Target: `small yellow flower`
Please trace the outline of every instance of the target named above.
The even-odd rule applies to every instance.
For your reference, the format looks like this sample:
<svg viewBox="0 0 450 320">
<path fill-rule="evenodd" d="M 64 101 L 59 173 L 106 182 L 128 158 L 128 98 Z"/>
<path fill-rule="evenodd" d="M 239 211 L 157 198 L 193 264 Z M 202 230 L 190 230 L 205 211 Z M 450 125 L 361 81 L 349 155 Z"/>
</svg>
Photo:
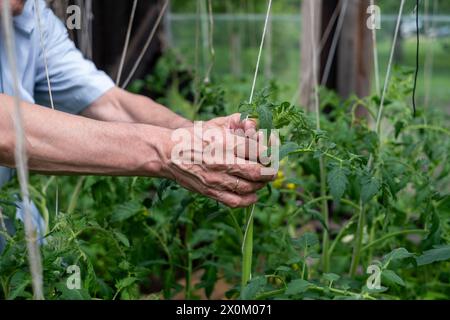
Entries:
<svg viewBox="0 0 450 320">
<path fill-rule="evenodd" d="M 291 267 L 294 271 L 298 271 L 300 268 L 299 264 L 295 263 L 296 264 L 292 264 Z"/>
<path fill-rule="evenodd" d="M 278 171 L 277 175 L 277 179 L 283 179 L 284 177 L 284 172 L 280 170 L 281 171 Z"/>
<path fill-rule="evenodd" d="M 277 189 L 281 189 L 283 185 L 283 179 L 278 179 L 273 182 L 273 187 Z"/>
<path fill-rule="evenodd" d="M 289 183 L 286 185 L 287 189 L 291 190 L 295 190 L 297 188 L 296 184 L 292 183 Z"/>
</svg>

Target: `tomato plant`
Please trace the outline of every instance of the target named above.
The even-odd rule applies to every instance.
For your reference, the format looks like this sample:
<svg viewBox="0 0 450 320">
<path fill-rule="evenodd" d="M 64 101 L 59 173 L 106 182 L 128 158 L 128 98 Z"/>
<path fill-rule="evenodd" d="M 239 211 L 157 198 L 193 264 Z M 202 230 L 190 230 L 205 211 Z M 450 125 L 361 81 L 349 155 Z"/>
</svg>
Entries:
<svg viewBox="0 0 450 320">
<path fill-rule="evenodd" d="M 197 111 L 196 118 L 205 119 L 217 115 L 239 111 L 245 116 L 258 118 L 261 129 L 279 130 L 282 145 L 280 149 L 281 165 L 277 180 L 259 193 L 259 200 L 254 213 L 254 226 L 252 279 L 247 283 L 240 283 L 242 265 L 241 252 L 248 212 L 227 208 L 211 200 L 184 190 L 172 182 L 140 178 L 60 177 L 57 182 L 59 186 L 58 213 L 54 212 L 56 187 L 47 177 L 36 175 L 31 176 L 31 196 L 40 211 L 48 216 L 48 229 L 41 249 L 44 265 L 45 293 L 46 299 L 103 299 L 172 298 L 177 295 L 192 299 L 213 296 L 217 283 L 228 283 L 227 298 L 258 299 L 386 299 L 449 298 L 450 241 L 449 144 L 448 114 L 431 110 L 423 111 L 414 119 L 409 103 L 412 74 L 398 69 L 387 94 L 384 129 L 380 136 L 371 128 L 379 102 L 379 96 L 363 98 L 351 97 L 344 101 L 331 92 L 320 90 L 321 113 L 321 131 L 316 128 L 314 117 L 300 107 L 277 101 L 283 90 L 273 85 L 256 95 L 252 103 L 243 103 L 236 108 L 236 84 L 224 82 L 219 86 L 213 83 L 202 85 L 198 104 L 194 106 L 192 90 L 179 90 L 178 72 L 172 74 L 160 66 L 161 72 L 146 80 L 151 83 L 161 81 L 160 87 L 141 83 L 141 87 L 159 88 L 161 99 L 181 101 L 179 113 Z M 0 297 L 9 299 L 32 297 L 31 282 L 27 267 L 23 225 L 14 219 L 18 184 L 14 181 L 0 191 L 2 218 L 1 233 L 7 240 L 0 259 Z M 73 265 L 80 267 L 81 289 L 69 290 L 66 284 L 70 276 L 67 268 Z M 319 160 L 322 156 L 326 165 L 326 193 L 322 194 Z M 367 118 L 356 117 L 356 109 L 367 110 Z M 324 250 L 322 240 L 326 232 L 329 236 L 328 250 Z M 329 219 L 324 219 L 323 201 L 329 212 Z"/>
</svg>

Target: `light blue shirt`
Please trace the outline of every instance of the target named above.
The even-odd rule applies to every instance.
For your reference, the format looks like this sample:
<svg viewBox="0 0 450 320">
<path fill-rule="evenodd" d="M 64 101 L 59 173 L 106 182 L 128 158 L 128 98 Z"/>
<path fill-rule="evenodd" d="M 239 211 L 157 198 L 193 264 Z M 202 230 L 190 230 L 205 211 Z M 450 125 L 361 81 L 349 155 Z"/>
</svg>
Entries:
<svg viewBox="0 0 450 320">
<path fill-rule="evenodd" d="M 108 90 L 114 87 L 114 83 L 105 73 L 98 70 L 93 63 L 85 59 L 70 39 L 64 25 L 53 13 L 50 9 L 46 7 L 45 1 L 39 0 L 39 5 L 44 43 L 47 55 L 48 68 L 55 108 L 57 110 L 74 114 L 78 114 L 101 96 Z M 13 18 L 15 35 L 18 76 L 20 83 L 20 94 L 22 100 L 48 107 L 50 106 L 50 101 L 45 71 L 44 58 L 40 42 L 40 35 L 34 10 L 34 0 L 27 0 L 22 14 Z M 13 95 L 12 79 L 3 38 L 3 32 L 1 32 L 0 39 L 0 92 L 9 95 Z M 12 174 L 11 170 L 0 167 L 0 187 L 9 180 Z"/>
</svg>

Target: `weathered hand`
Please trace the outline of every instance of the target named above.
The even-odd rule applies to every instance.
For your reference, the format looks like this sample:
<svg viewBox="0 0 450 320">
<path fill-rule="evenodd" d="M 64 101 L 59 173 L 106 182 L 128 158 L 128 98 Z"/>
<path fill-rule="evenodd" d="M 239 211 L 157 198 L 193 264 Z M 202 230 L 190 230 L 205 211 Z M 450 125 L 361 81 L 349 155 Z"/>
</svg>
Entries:
<svg viewBox="0 0 450 320">
<path fill-rule="evenodd" d="M 256 124 L 252 121 L 247 121 L 240 123 L 240 115 L 234 115 L 229 117 L 214 119 L 205 123 L 196 123 L 193 127 L 175 130 L 172 135 L 171 142 L 167 144 L 164 154 L 166 158 L 164 162 L 163 170 L 166 176 L 175 180 L 186 189 L 197 192 L 217 200 L 230 207 L 247 207 L 257 201 L 256 191 L 264 187 L 269 181 L 273 180 L 273 176 L 264 176 L 262 173 L 263 165 L 251 160 L 250 149 L 255 147 L 256 141 L 244 136 L 237 136 L 231 129 L 241 128 L 246 129 L 256 128 Z"/>
</svg>

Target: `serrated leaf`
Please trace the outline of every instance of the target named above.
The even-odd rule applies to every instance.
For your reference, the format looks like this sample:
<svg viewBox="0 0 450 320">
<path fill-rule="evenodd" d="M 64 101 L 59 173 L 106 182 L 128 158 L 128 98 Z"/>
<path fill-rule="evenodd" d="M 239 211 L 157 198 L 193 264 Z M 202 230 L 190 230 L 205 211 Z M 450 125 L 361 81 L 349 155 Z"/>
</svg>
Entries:
<svg viewBox="0 0 450 320">
<path fill-rule="evenodd" d="M 436 262 L 450 260 L 450 245 L 444 245 L 446 246 L 437 247 L 433 249 L 426 251 L 420 256 L 416 259 L 419 266 L 427 265 Z"/>
<path fill-rule="evenodd" d="M 324 279 L 331 282 L 334 282 L 340 279 L 340 276 L 336 274 L 332 273 L 324 273 L 323 276 Z"/>
<path fill-rule="evenodd" d="M 128 238 L 122 233 L 115 231 L 114 234 L 118 241 L 119 240 L 124 246 L 129 247 L 130 247 L 130 244 Z"/>
<path fill-rule="evenodd" d="M 361 187 L 361 200 L 365 203 L 369 202 L 378 192 L 380 189 L 380 184 L 379 180 L 374 177 L 367 176 L 363 176 L 360 181 Z"/>
<path fill-rule="evenodd" d="M 281 266 L 277 268 L 276 271 L 279 272 L 290 272 L 293 270 L 289 267 L 285 266 Z"/>
<path fill-rule="evenodd" d="M 293 242 L 294 245 L 301 248 L 302 249 L 308 248 L 317 245 L 319 242 L 319 240 L 317 235 L 313 233 L 305 233 L 298 239 L 294 239 Z"/>
<path fill-rule="evenodd" d="M 330 192 L 334 199 L 337 200 L 341 199 L 345 192 L 348 184 L 348 180 L 347 176 L 348 172 L 345 168 L 339 166 L 335 166 L 328 172 L 328 176 L 327 179 L 330 190 Z"/>
<path fill-rule="evenodd" d="M 287 285 L 287 288 L 285 292 L 286 295 L 294 295 L 302 293 L 308 290 L 308 289 L 312 284 L 309 282 L 305 280 L 301 279 L 297 279 L 292 281 Z"/>
<path fill-rule="evenodd" d="M 142 209 L 142 205 L 139 203 L 135 201 L 130 201 L 116 207 L 113 211 L 111 218 L 111 222 L 118 222 L 123 221 L 139 213 Z"/>
<path fill-rule="evenodd" d="M 289 156 L 289 154 L 299 149 L 299 147 L 296 143 L 292 142 L 290 142 L 281 146 L 280 150 L 279 151 L 279 160 L 283 160 L 285 158 Z"/>
<path fill-rule="evenodd" d="M 122 279 L 117 282 L 116 284 L 116 288 L 120 290 L 121 289 L 128 287 L 135 283 L 138 279 L 135 277 L 128 277 L 123 279 Z"/>
<path fill-rule="evenodd" d="M 384 261 L 386 265 L 395 260 L 400 260 L 408 258 L 415 256 L 414 255 L 404 248 L 398 248 L 396 249 L 395 249 L 386 255 L 384 256 L 383 261 Z"/>
<path fill-rule="evenodd" d="M 389 282 L 397 284 L 401 286 L 405 286 L 405 284 L 402 278 L 395 273 L 394 271 L 390 270 L 383 270 L 382 273 L 382 277 L 383 277 Z"/>
<path fill-rule="evenodd" d="M 243 290 L 241 295 L 241 299 L 246 300 L 250 300 L 255 298 L 257 294 L 261 292 L 264 288 L 268 280 L 264 277 L 255 277 L 257 278 L 253 278 Z"/>
<path fill-rule="evenodd" d="M 272 129 L 273 123 L 273 117 L 272 113 L 267 106 L 263 105 L 259 106 L 258 106 L 257 110 L 259 121 L 260 129 L 265 129 L 269 130 Z"/>
</svg>

